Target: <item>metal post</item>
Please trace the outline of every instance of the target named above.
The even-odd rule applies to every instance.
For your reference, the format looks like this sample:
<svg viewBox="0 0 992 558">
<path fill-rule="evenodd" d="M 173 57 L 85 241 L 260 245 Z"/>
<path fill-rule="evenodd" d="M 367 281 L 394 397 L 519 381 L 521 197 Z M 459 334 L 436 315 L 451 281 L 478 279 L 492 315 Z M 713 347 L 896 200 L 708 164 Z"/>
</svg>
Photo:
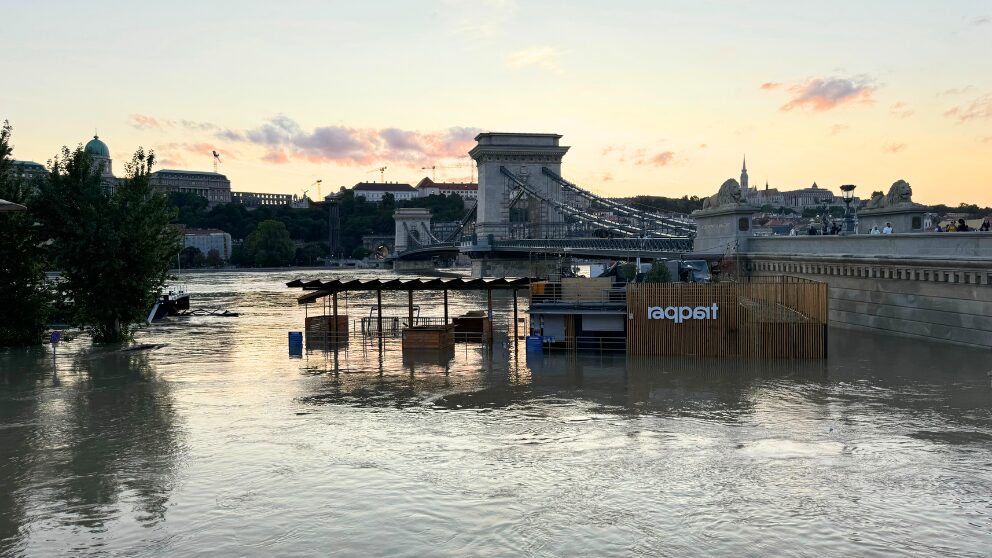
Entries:
<svg viewBox="0 0 992 558">
<path fill-rule="evenodd" d="M 444 319 L 444 325 L 448 325 L 448 292 L 446 288 L 443 292 L 443 297 Z"/>
<path fill-rule="evenodd" d="M 382 341 L 382 331 L 383 327 L 382 320 L 382 310 L 381 289 L 377 289 L 377 322 L 379 342 L 381 349 Z"/>
<path fill-rule="evenodd" d="M 513 287 L 512 291 L 513 297 L 513 316 L 514 326 L 513 330 L 515 343 L 518 338 L 518 308 L 517 289 Z"/>
<path fill-rule="evenodd" d="M 413 327 L 414 325 L 413 295 L 413 290 L 408 290 L 408 327 Z"/>
<path fill-rule="evenodd" d="M 336 292 L 332 294 L 332 315 L 333 325 L 334 339 L 335 341 L 339 338 L 340 332 L 338 328 L 338 305 L 337 294 Z"/>
</svg>

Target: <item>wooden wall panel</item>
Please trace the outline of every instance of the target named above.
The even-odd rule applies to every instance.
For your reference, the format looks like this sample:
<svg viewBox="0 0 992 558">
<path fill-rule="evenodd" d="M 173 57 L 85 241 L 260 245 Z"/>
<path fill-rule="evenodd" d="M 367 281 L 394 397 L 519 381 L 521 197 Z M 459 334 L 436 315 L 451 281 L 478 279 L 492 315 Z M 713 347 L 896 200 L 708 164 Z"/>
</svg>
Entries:
<svg viewBox="0 0 992 558">
<path fill-rule="evenodd" d="M 780 278 L 741 283 L 686 284 L 682 283 L 632 284 L 627 287 L 627 350 L 632 355 L 706 356 L 717 357 L 826 358 L 827 284 L 787 277 Z M 717 305 L 716 318 L 700 319 L 650 319 L 649 308 L 712 308 L 713 303 Z"/>
</svg>

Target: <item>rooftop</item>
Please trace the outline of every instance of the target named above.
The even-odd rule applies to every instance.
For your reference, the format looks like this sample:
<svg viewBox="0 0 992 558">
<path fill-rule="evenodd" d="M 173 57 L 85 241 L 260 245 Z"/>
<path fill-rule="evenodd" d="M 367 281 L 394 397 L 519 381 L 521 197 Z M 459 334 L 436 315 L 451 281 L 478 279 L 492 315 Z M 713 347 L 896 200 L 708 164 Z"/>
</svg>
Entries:
<svg viewBox="0 0 992 558">
<path fill-rule="evenodd" d="M 404 183 L 391 183 L 359 182 L 352 189 L 355 191 L 363 191 L 402 192 L 414 191 L 414 189 L 411 185 Z"/>
<path fill-rule="evenodd" d="M 224 179 L 228 178 L 224 175 L 219 173 L 199 171 L 172 169 L 161 169 L 150 174 L 157 175 L 159 174 L 164 175 L 174 174 L 173 175 L 183 174 L 200 175 L 210 177 L 215 177 Z"/>
<path fill-rule="evenodd" d="M 429 178 L 424 177 L 416 186 L 417 189 L 424 188 L 436 187 L 440 189 L 469 191 L 478 189 L 478 183 L 439 182 L 436 182 Z"/>
</svg>

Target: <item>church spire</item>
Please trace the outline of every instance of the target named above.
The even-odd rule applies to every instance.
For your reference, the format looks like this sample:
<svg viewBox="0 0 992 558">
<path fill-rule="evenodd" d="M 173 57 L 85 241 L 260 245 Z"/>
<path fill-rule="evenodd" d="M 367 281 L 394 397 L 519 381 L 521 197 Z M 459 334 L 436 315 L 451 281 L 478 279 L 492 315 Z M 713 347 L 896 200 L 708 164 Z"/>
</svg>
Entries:
<svg viewBox="0 0 992 558">
<path fill-rule="evenodd" d="M 748 188 L 748 176 L 746 166 L 746 154 L 744 160 L 742 167 L 740 182 L 741 189 L 746 192 Z"/>
</svg>

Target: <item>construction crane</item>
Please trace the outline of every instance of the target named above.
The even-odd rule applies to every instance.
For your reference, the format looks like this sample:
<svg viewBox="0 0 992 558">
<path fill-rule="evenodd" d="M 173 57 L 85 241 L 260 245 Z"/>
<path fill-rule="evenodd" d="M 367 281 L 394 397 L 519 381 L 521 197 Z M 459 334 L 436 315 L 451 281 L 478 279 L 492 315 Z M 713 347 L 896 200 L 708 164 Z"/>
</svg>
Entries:
<svg viewBox="0 0 992 558">
<path fill-rule="evenodd" d="M 449 165 L 441 165 L 435 164 L 429 167 L 422 167 L 421 170 L 432 170 L 432 181 L 436 181 L 436 169 L 452 169 L 471 168 L 471 181 L 475 183 L 475 165 L 471 163 L 459 163 L 461 164 Z"/>
<path fill-rule="evenodd" d="M 221 162 L 220 155 L 216 150 L 212 150 L 213 162 L 213 172 L 216 173 L 218 172 L 218 163 L 220 163 Z"/>
<path fill-rule="evenodd" d="M 312 182 L 311 187 L 315 186 L 317 187 L 318 197 L 318 201 L 322 200 L 323 198 L 322 199 L 321 189 L 322 179 L 317 179 L 313 184 Z"/>
<path fill-rule="evenodd" d="M 384 166 L 368 171 L 369 173 L 378 171 L 380 174 L 380 178 L 381 182 L 384 182 L 384 174 L 388 167 Z"/>
</svg>

